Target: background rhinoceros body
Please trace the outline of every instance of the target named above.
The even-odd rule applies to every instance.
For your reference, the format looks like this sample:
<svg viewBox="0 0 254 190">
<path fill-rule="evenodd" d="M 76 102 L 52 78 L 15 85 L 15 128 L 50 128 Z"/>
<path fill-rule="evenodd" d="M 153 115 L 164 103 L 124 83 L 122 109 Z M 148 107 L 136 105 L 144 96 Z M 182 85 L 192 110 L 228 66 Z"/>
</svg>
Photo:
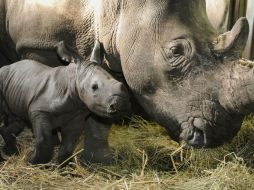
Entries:
<svg viewBox="0 0 254 190">
<path fill-rule="evenodd" d="M 171 137 L 176 140 L 184 140 L 191 145 L 201 147 L 211 147 L 219 145 L 233 137 L 240 128 L 243 116 L 239 111 L 244 108 L 245 113 L 251 112 L 251 109 L 245 109 L 252 99 L 250 98 L 240 104 L 234 98 L 248 96 L 249 90 L 237 95 L 237 88 L 247 84 L 249 79 L 239 77 L 242 70 L 238 68 L 237 61 L 241 52 L 245 45 L 248 32 L 248 24 L 245 18 L 240 19 L 231 31 L 219 36 L 208 20 L 205 9 L 205 1 L 195 0 L 146 0 L 142 1 L 132 0 L 103 0 L 94 1 L 78 0 L 74 2 L 70 0 L 22 0 L 18 1 L 12 0 L 2 0 L 0 4 L 2 17 L 0 28 L 5 29 L 0 36 L 1 40 L 1 64 L 7 64 L 9 60 L 18 59 L 10 53 L 14 47 L 22 58 L 30 58 L 53 65 L 60 63 L 52 50 L 53 45 L 62 40 L 66 40 L 84 56 L 88 55 L 91 51 L 92 43 L 96 37 L 104 46 L 108 66 L 112 71 L 122 72 L 129 87 L 137 100 L 148 114 L 168 130 Z M 106 137 L 108 133 L 104 133 L 100 136 Z M 4 46 L 7 42 L 12 45 Z M 233 70 L 234 76 L 230 75 Z"/>
<path fill-rule="evenodd" d="M 16 49 L 20 56 L 29 58 L 40 59 L 45 63 L 50 60 L 49 65 L 60 65 L 59 59 L 55 54 L 53 50 L 54 45 L 62 39 L 69 42 L 74 47 L 80 51 L 78 52 L 84 56 L 90 54 L 93 46 L 94 38 L 92 25 L 93 21 L 92 11 L 88 7 L 88 3 L 85 1 L 74 1 L 50 0 L 45 1 L 41 0 L 23 0 L 19 1 L 11 0 L 1 0 L 0 4 L 1 14 L 3 14 L 0 22 L 1 30 L 5 29 L 5 31 L 1 31 L 1 33 L 6 35 L 0 37 L 1 41 L 8 41 L 8 43 L 1 43 L 1 47 L 11 43 L 9 43 L 9 36 L 14 44 L 12 47 Z M 11 54 L 5 47 L 1 49 L 2 56 Z M 52 50 L 52 52 L 46 52 L 44 57 L 41 52 L 37 50 Z"/>
</svg>

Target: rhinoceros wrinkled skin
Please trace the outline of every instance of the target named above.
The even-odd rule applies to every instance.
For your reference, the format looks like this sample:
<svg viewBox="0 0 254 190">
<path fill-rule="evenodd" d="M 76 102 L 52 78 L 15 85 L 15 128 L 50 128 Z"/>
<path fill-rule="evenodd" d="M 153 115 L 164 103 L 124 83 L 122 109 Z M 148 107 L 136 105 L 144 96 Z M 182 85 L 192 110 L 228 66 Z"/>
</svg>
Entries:
<svg viewBox="0 0 254 190">
<path fill-rule="evenodd" d="M 53 151 L 52 130 L 60 128 L 62 139 L 61 146 L 59 151 L 58 160 L 60 164 L 72 155 L 76 142 L 87 124 L 86 122 L 90 116 L 92 112 L 99 116 L 109 118 L 114 118 L 127 113 L 130 109 L 130 104 L 128 92 L 124 85 L 116 80 L 101 67 L 97 63 L 84 60 L 67 49 L 62 41 L 57 46 L 57 51 L 61 58 L 67 60 L 73 60 L 77 63 L 71 63 L 67 66 L 61 66 L 53 68 L 32 60 L 23 60 L 1 68 L 0 71 L 1 112 L 6 118 L 5 127 L 1 129 L 1 132 L 6 144 L 4 148 L 7 153 L 14 153 L 16 149 L 16 142 L 15 137 L 21 132 L 25 122 L 29 122 L 32 126 L 36 141 L 35 149 L 30 161 L 33 164 L 42 164 L 50 161 Z"/>
<path fill-rule="evenodd" d="M 16 59 L 13 55 L 6 58 L 5 53 L 11 52 L 11 47 L 15 47 L 18 53 L 18 57 L 35 59 L 53 66 L 57 59 L 52 51 L 53 44 L 64 39 L 83 56 L 90 54 L 94 38 L 98 39 L 103 45 L 108 66 L 112 72 L 122 72 L 128 86 L 137 101 L 149 116 L 167 129 L 170 136 L 177 141 L 185 140 L 189 145 L 197 147 L 215 147 L 229 140 L 236 134 L 240 127 L 243 119 L 243 115 L 253 111 L 250 106 L 252 98 L 250 90 L 253 86 L 248 85 L 249 90 L 243 88 L 252 78 L 244 78 L 245 72 L 251 73 L 250 67 L 239 65 L 239 57 L 245 45 L 248 33 L 248 21 L 244 18 L 239 19 L 231 31 L 220 35 L 210 24 L 206 12 L 205 0 L 144 0 L 140 1 L 134 0 L 78 0 L 74 2 L 70 0 L 22 0 L 18 1 L 12 0 L 2 0 L 1 12 L 3 19 L 1 25 L 1 56 L 8 60 Z M 92 132 L 99 139 L 106 139 L 108 133 L 102 122 L 97 129 Z M 10 44 L 8 50 L 3 42 Z M 95 145 L 94 149 L 100 147 Z M 240 86 L 243 90 L 239 91 Z M 244 108 L 244 112 L 240 111 Z"/>
</svg>

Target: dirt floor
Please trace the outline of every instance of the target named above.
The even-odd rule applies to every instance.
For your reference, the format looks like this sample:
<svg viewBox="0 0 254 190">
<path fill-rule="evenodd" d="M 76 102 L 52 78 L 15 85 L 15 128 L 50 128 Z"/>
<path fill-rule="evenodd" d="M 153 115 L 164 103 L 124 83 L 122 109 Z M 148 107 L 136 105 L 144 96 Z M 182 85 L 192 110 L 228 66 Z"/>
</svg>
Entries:
<svg viewBox="0 0 254 190">
<path fill-rule="evenodd" d="M 27 130 L 23 132 L 18 141 L 20 148 L 20 155 L 11 157 L 0 166 L 0 189 L 7 189 L 14 190 L 18 189 L 31 190 L 39 189 L 52 190 L 90 189 L 94 190 L 99 189 L 112 189 L 139 190 L 143 189 L 188 190 L 247 190 L 254 189 L 254 156 L 254 116 L 247 117 L 239 134 L 231 143 L 219 148 L 210 150 L 200 150 L 184 149 L 179 145 L 169 139 L 164 129 L 153 123 L 149 123 L 138 117 L 134 117 L 129 125 L 117 126 L 113 126 L 110 137 L 110 143 L 115 152 L 115 163 L 110 166 L 104 166 L 95 164 L 82 167 L 78 161 L 78 157 L 82 149 L 82 141 L 79 145 L 74 154 L 74 161 L 67 167 L 61 168 L 53 162 L 47 165 L 33 166 L 27 164 L 27 159 L 32 150 L 33 139 L 31 132 Z"/>
</svg>

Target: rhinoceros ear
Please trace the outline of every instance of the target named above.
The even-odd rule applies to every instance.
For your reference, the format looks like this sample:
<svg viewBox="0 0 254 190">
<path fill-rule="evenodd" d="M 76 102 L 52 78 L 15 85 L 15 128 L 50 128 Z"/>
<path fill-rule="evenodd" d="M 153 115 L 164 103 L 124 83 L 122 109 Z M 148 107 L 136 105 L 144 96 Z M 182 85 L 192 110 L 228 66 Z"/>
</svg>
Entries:
<svg viewBox="0 0 254 190">
<path fill-rule="evenodd" d="M 214 41 L 212 45 L 212 48 L 214 52 L 218 55 L 225 55 L 229 54 L 231 55 L 240 56 L 242 52 L 245 47 L 247 41 L 249 30 L 249 25 L 247 19 L 244 17 L 243 17 L 239 19 L 238 20 L 233 27 L 232 30 L 218 36 Z"/>
<path fill-rule="evenodd" d="M 95 62 L 99 64 L 101 64 L 103 60 L 104 55 L 103 51 L 103 47 L 101 43 L 97 40 L 96 39 L 94 46 L 90 59 L 90 61 Z"/>
</svg>

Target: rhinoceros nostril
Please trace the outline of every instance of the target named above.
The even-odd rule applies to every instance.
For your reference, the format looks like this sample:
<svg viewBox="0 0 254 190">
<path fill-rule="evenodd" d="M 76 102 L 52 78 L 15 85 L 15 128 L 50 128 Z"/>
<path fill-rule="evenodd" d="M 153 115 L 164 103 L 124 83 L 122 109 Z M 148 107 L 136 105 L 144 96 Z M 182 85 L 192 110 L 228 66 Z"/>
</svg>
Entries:
<svg viewBox="0 0 254 190">
<path fill-rule="evenodd" d="M 92 87 L 93 92 L 94 91 L 98 90 L 98 84 L 93 84 Z"/>
<path fill-rule="evenodd" d="M 116 104 L 111 104 L 109 107 L 111 111 L 116 111 Z"/>
</svg>

